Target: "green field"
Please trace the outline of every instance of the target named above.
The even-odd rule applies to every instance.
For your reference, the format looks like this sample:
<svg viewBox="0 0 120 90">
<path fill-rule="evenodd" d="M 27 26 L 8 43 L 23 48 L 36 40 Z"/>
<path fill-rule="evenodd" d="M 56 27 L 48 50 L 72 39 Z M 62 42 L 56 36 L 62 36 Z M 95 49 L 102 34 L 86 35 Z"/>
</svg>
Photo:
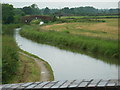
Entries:
<svg viewBox="0 0 120 90">
<path fill-rule="evenodd" d="M 114 40 L 112 39 L 117 40 L 118 38 L 118 20 L 116 19 L 103 19 L 107 22 L 102 23 L 104 22 L 99 23 L 95 23 L 91 22 L 93 23 L 87 22 L 78 22 L 68 23 L 64 23 L 49 25 L 43 26 L 39 29 L 41 30 L 41 29 L 45 30 L 49 30 L 53 31 L 51 30 L 62 32 L 67 32 L 71 34 L 80 35 L 95 37 L 106 39 L 110 39 Z"/>
<path fill-rule="evenodd" d="M 102 16 L 62 16 L 61 18 L 67 19 L 68 18 L 78 18 L 76 19 L 83 18 L 102 18 L 111 17 L 115 18 L 113 17 L 118 17 L 118 15 L 111 15 L 113 16 L 107 15 L 109 16 L 104 15 Z"/>
</svg>

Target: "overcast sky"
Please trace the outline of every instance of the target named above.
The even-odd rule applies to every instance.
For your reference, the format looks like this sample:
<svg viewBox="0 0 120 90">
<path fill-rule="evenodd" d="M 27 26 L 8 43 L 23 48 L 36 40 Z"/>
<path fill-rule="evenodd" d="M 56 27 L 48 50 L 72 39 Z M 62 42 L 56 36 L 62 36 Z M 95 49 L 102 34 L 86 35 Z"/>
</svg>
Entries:
<svg viewBox="0 0 120 90">
<path fill-rule="evenodd" d="M 16 2 L 17 0 L 1 0 L 2 3 L 8 3 L 14 5 L 15 8 L 21 8 L 25 6 L 29 6 L 34 3 L 38 5 L 39 8 L 43 8 L 47 7 L 52 8 L 60 8 L 58 9 L 65 7 L 71 7 L 69 8 L 73 7 L 88 6 L 93 6 L 93 7 L 101 9 L 101 8 L 103 9 L 118 8 L 118 1 L 120 0 L 103 0 L 106 2 L 104 2 L 101 0 L 20 0 L 17 2 Z"/>
</svg>

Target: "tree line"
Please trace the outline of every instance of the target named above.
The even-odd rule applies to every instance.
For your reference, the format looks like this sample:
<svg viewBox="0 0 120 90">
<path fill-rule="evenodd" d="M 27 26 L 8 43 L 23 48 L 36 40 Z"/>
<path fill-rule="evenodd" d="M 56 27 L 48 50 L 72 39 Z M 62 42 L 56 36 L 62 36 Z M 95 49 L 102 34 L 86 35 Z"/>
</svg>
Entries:
<svg viewBox="0 0 120 90">
<path fill-rule="evenodd" d="M 47 7 L 42 9 L 39 9 L 37 5 L 35 4 L 30 5 L 32 6 L 26 6 L 22 8 L 18 8 L 25 13 L 27 15 L 54 15 L 58 14 L 61 15 L 59 14 L 66 16 L 70 15 L 74 15 L 77 16 L 75 15 L 79 16 L 84 15 L 89 15 L 87 16 L 92 15 L 111 15 L 118 14 L 118 10 L 120 10 L 118 8 L 114 9 L 97 9 L 93 7 L 89 6 L 81 7 L 77 7 L 73 8 L 65 7 L 61 9 L 51 9 Z"/>
<path fill-rule="evenodd" d="M 7 24 L 11 23 L 15 22 L 13 23 L 18 23 L 20 21 L 20 17 L 22 16 L 31 15 L 45 15 L 56 16 L 60 16 L 58 17 L 63 16 L 91 16 L 106 15 L 117 15 L 119 14 L 119 10 L 118 8 L 114 9 L 97 9 L 93 7 L 89 6 L 81 7 L 77 7 L 73 8 L 65 7 L 61 9 L 51 9 L 47 7 L 42 9 L 41 9 L 35 4 L 29 5 L 31 6 L 26 6 L 22 8 L 14 8 L 13 5 L 6 4 L 2 4 L 2 14 L 3 18 L 2 18 L 3 23 Z"/>
</svg>

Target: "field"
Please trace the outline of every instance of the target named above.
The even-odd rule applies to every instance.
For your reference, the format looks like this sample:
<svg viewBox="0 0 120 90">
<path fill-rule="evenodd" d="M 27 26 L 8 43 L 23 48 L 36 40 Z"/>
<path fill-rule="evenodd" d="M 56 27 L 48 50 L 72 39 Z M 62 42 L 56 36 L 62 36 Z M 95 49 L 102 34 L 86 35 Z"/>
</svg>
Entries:
<svg viewBox="0 0 120 90">
<path fill-rule="evenodd" d="M 37 25 L 27 25 L 23 26 L 21 31 L 20 32 L 20 33 L 22 36 L 40 43 L 43 43 L 59 47 L 60 48 L 66 49 L 69 50 L 76 52 L 82 53 L 93 56 L 94 57 L 98 58 L 102 57 L 110 58 L 114 61 L 112 58 L 116 59 L 117 61 L 118 56 L 118 45 L 117 38 L 118 40 L 117 32 L 118 34 L 117 25 L 117 19 L 106 19 L 106 22 L 103 23 L 103 22 L 83 22 L 84 23 L 80 22 L 64 23 L 50 24 L 41 26 Z M 117 63 L 118 62 L 116 61 L 113 63 Z"/>
<path fill-rule="evenodd" d="M 108 16 L 104 15 L 102 16 L 63 16 L 60 18 L 65 19 L 70 19 L 71 18 L 76 19 L 89 18 L 98 18 L 96 19 L 100 18 L 104 18 L 102 19 L 108 18 L 112 18 L 110 17 L 115 18 L 119 16 L 117 15 L 106 15 Z"/>
<path fill-rule="evenodd" d="M 101 23 L 90 23 L 86 22 L 82 23 L 83 22 L 68 23 L 64 23 L 49 25 L 40 27 L 40 31 L 41 29 L 46 30 L 52 30 L 62 32 L 64 32 L 77 35 L 81 35 L 95 37 L 106 39 L 108 39 L 117 40 L 118 38 L 118 34 L 117 36 L 118 32 L 118 20 L 116 19 L 103 19 L 107 22 Z"/>
</svg>

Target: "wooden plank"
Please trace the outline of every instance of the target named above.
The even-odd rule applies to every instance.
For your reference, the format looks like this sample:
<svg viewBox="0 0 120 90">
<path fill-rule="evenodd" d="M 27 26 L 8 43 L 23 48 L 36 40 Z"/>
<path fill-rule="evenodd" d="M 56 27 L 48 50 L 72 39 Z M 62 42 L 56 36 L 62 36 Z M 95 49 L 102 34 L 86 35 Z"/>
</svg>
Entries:
<svg viewBox="0 0 120 90">
<path fill-rule="evenodd" d="M 1 86 L 3 87 L 2 88 L 9 86 L 11 84 L 5 84 Z"/>
<path fill-rule="evenodd" d="M 50 83 L 50 81 L 46 81 L 48 82 L 43 82 L 34 87 L 35 89 L 40 88 L 41 88 L 46 85 Z"/>
<path fill-rule="evenodd" d="M 26 87 L 25 89 L 31 89 L 38 85 L 39 84 L 43 82 L 36 82 Z"/>
<path fill-rule="evenodd" d="M 9 84 L 7 85 L 6 85 L 2 88 L 9 88 L 17 84 Z"/>
<path fill-rule="evenodd" d="M 0 90 L 2 89 L 2 85 L 0 85 Z"/>
<path fill-rule="evenodd" d="M 77 87 L 86 87 L 89 83 L 89 82 L 84 81 Z"/>
<path fill-rule="evenodd" d="M 87 87 L 96 87 L 99 83 L 101 80 L 100 79 L 98 80 L 97 78 L 96 80 L 92 80 Z"/>
<path fill-rule="evenodd" d="M 106 86 L 112 87 L 117 85 L 118 81 L 119 80 L 112 79 L 111 81 L 110 79 Z"/>
<path fill-rule="evenodd" d="M 25 83 L 20 83 L 18 84 L 17 84 L 11 87 L 11 88 L 15 88 L 19 87 Z"/>
<path fill-rule="evenodd" d="M 32 82 L 28 83 L 25 83 L 21 85 L 18 87 L 16 88 L 19 89 L 23 89 L 28 86 L 34 83 Z"/>
<path fill-rule="evenodd" d="M 61 85 L 59 88 L 66 88 L 73 82 L 75 81 L 73 79 L 72 81 L 68 81 Z"/>
<path fill-rule="evenodd" d="M 120 86 L 120 79 L 118 79 L 117 82 L 116 86 Z"/>
<path fill-rule="evenodd" d="M 66 82 L 68 81 L 60 81 L 53 86 L 50 88 L 58 88 Z"/>
<path fill-rule="evenodd" d="M 79 87 L 87 87 L 87 85 L 93 80 L 91 79 L 89 80 L 84 80 L 80 83 L 81 84 L 77 86 Z"/>
<path fill-rule="evenodd" d="M 85 90 L 85 89 L 90 90 L 97 90 L 95 89 L 100 90 L 118 90 L 116 89 L 120 90 L 118 88 L 119 84 L 117 79 L 105 80 L 94 80 L 88 79 L 90 80 L 75 80 L 67 81 L 69 80 L 63 81 L 53 81 L 49 82 L 51 81 L 43 82 L 36 82 L 32 83 L 34 82 L 26 83 L 10 84 L 6 84 L 2 85 L 2 90 L 6 90 L 21 89 L 43 89 L 41 88 L 46 89 L 52 89 L 53 87 L 53 89 L 57 88 L 55 89 L 60 88 L 60 89 L 67 88 L 71 88 L 75 89 L 76 87 L 76 89 Z"/>
<path fill-rule="evenodd" d="M 57 81 L 52 81 L 48 84 L 47 84 L 43 87 L 41 88 L 50 88 L 56 84 L 57 83 L 59 82 Z"/>
<path fill-rule="evenodd" d="M 105 87 L 107 84 L 109 80 L 101 80 L 97 86 L 98 87 Z"/>
<path fill-rule="evenodd" d="M 7 84 L 9 85 L 5 85 L 2 89 L 3 90 L 14 90 L 10 87 L 17 85 L 18 84 Z"/>
<path fill-rule="evenodd" d="M 76 80 L 67 87 L 69 88 L 77 87 L 77 86 L 84 80 Z"/>
</svg>

